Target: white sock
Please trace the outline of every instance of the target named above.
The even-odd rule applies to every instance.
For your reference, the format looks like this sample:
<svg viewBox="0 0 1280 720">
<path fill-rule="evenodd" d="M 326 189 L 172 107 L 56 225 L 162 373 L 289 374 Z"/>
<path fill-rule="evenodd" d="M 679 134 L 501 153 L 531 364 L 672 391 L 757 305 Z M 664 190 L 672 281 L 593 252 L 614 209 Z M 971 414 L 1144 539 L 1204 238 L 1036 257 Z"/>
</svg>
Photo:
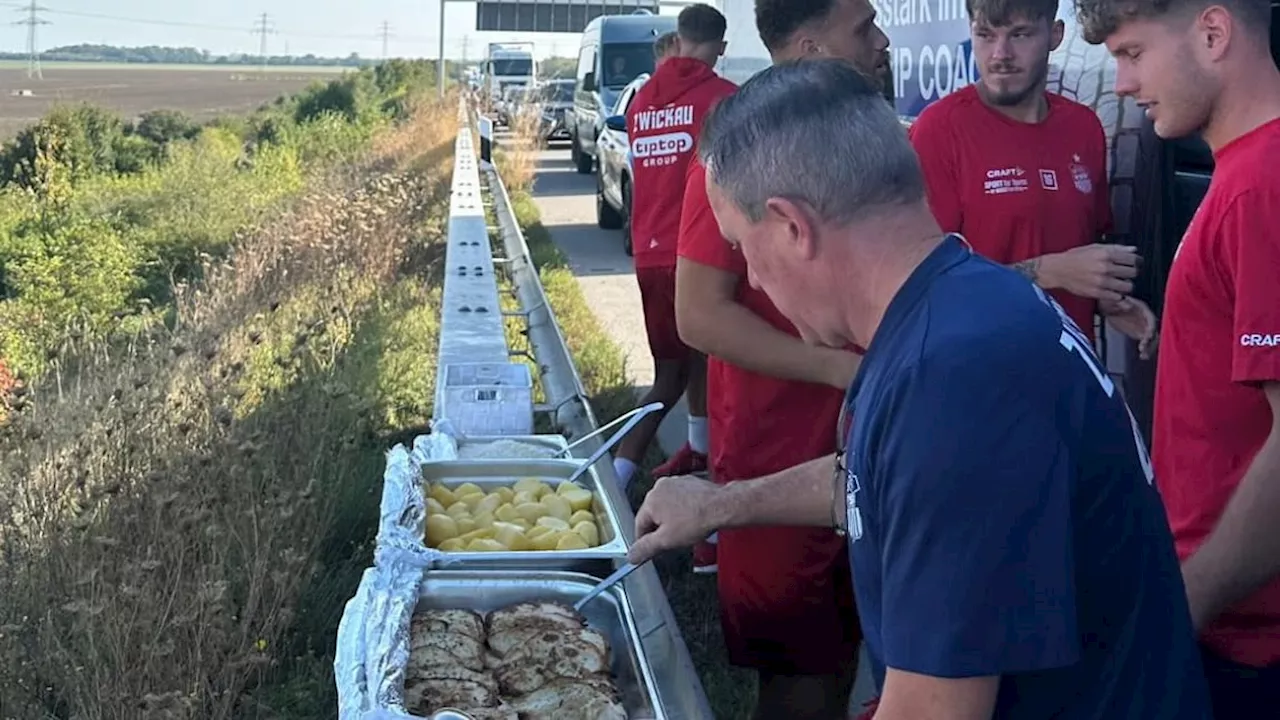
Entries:
<svg viewBox="0 0 1280 720">
<path fill-rule="evenodd" d="M 694 452 L 703 455 L 707 455 L 709 451 L 709 440 L 708 421 L 706 417 L 690 416 L 688 418 L 688 441 L 691 448 Z"/>
<path fill-rule="evenodd" d="M 613 461 L 614 471 L 623 489 L 627 488 L 637 468 L 637 464 L 624 458 L 615 458 Z"/>
</svg>

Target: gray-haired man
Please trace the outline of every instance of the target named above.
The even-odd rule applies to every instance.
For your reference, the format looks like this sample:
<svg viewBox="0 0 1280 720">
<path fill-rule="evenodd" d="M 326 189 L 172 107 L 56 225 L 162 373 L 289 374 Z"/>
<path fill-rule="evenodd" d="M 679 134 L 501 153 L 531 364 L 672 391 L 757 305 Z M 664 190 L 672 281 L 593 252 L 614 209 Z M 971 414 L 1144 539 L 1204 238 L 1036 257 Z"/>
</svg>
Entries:
<svg viewBox="0 0 1280 720">
<path fill-rule="evenodd" d="M 960 237 L 942 233 L 927 204 L 921 171 L 904 129 L 873 83 L 841 61 L 811 60 L 767 69 L 721 103 L 705 125 L 699 153 L 706 168 L 706 191 L 723 236 L 745 256 L 749 277 L 814 346 L 868 348 L 846 398 L 846 417 L 856 417 L 840 452 L 765 477 L 717 486 L 689 477 L 660 479 L 639 512 L 631 560 L 643 561 L 661 549 L 691 544 L 712 530 L 762 524 L 837 527 L 847 531 L 862 626 L 882 691 L 875 720 L 1097 719 L 1199 720 L 1209 717 L 1204 679 L 1168 522 L 1151 480 L 1150 463 L 1128 409 L 1080 332 L 1052 299 L 1017 273 L 974 254 Z"/>
</svg>

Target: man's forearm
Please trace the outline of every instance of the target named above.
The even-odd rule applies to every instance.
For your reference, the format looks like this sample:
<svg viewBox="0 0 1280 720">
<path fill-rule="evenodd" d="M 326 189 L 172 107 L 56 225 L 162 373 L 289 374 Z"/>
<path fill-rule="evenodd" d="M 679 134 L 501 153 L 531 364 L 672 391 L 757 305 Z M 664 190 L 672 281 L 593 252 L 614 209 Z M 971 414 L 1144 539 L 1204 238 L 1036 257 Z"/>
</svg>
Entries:
<svg viewBox="0 0 1280 720">
<path fill-rule="evenodd" d="M 832 527 L 833 521 L 843 526 L 844 522 L 843 482 L 834 477 L 835 455 L 827 455 L 770 475 L 751 480 L 732 482 L 723 487 L 724 501 L 720 504 L 723 514 L 716 527 L 735 527 L 753 525 L 775 525 Z"/>
<path fill-rule="evenodd" d="M 1196 553 L 1183 562 L 1183 573 L 1193 618 L 1198 629 L 1210 623 L 1227 608 L 1244 599 L 1280 574 L 1280 534 L 1274 531 L 1280 515 L 1280 430 L 1273 428 L 1271 435 L 1259 451 L 1226 507 L 1216 527 Z"/>
<path fill-rule="evenodd" d="M 851 381 L 859 360 L 858 356 L 850 352 L 808 345 L 798 338 L 776 328 L 736 301 L 723 300 L 697 308 L 697 312 L 679 317 L 680 337 L 693 348 L 747 370 L 771 377 L 842 387 Z"/>
<path fill-rule="evenodd" d="M 1048 255 L 1044 255 L 1013 263 L 1008 266 L 1044 289 L 1054 289 L 1058 285 L 1052 281 L 1052 275 L 1044 273 L 1044 263 Z"/>
</svg>

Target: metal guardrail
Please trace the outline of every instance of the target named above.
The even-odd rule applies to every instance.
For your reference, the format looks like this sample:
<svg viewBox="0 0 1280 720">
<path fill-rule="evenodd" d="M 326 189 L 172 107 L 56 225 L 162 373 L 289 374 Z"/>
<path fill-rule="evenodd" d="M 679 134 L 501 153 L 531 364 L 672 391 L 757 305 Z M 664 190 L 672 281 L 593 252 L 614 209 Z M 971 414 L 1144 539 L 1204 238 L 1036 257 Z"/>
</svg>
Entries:
<svg viewBox="0 0 1280 720">
<path fill-rule="evenodd" d="M 598 425 L 567 344 L 548 301 L 526 241 L 514 215 L 509 195 L 494 167 L 488 166 L 482 170 L 503 239 L 506 265 L 527 325 L 527 333 L 539 370 L 539 375 L 547 402 L 543 409 L 553 414 L 557 426 L 571 439 L 589 435 Z M 714 716 L 656 570 L 650 563 L 622 581 L 635 613 L 635 619 L 665 713 L 669 718 L 684 720 L 712 720 Z M 634 517 L 607 455 L 596 466 L 610 504 L 617 509 L 627 543 L 634 541 Z M 602 439 L 596 436 L 573 448 L 574 455 L 585 459 L 601 446 Z M 470 127 L 461 131 L 470 137 Z"/>
</svg>

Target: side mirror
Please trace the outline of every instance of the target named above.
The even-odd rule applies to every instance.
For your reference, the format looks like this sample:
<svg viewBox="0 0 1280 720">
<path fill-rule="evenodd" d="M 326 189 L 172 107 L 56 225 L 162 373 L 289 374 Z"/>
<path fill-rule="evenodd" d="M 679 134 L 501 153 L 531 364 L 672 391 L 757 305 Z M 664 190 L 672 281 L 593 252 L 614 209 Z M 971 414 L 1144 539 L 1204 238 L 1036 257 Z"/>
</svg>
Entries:
<svg viewBox="0 0 1280 720">
<path fill-rule="evenodd" d="M 590 92 L 597 90 L 596 89 L 595 71 L 585 73 L 583 80 L 583 91 Z"/>
<path fill-rule="evenodd" d="M 613 115 L 605 119 L 605 124 L 608 129 L 618 132 L 627 132 L 626 121 L 625 116 L 621 115 Z"/>
</svg>

